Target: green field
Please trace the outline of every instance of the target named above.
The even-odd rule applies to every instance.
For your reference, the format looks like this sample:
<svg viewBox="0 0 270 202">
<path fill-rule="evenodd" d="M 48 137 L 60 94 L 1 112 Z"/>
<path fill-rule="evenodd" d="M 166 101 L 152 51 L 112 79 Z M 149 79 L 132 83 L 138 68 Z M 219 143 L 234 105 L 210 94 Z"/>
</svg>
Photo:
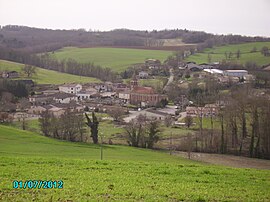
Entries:
<svg viewBox="0 0 270 202">
<path fill-rule="evenodd" d="M 60 60 L 70 58 L 74 59 L 82 63 L 92 62 L 96 65 L 99 65 L 103 67 L 107 67 L 111 68 L 115 71 L 119 72 L 123 71 L 134 64 L 140 63 L 144 63 L 145 60 L 151 58 L 158 59 L 164 61 L 168 56 L 172 54 L 172 51 L 150 50 L 135 49 L 113 48 L 83 48 L 68 47 L 55 51 L 52 55 Z"/>
<path fill-rule="evenodd" d="M 212 55 L 211 56 L 211 62 L 221 62 L 221 61 L 226 59 L 225 54 L 226 51 L 229 55 L 229 52 L 235 53 L 234 54 L 231 60 L 227 59 L 227 61 L 233 61 L 245 65 L 245 63 L 249 61 L 253 61 L 260 65 L 270 64 L 270 57 L 266 57 L 262 55 L 260 51 L 263 46 L 266 46 L 270 48 L 270 42 L 256 42 L 252 43 L 248 43 L 233 45 L 229 45 L 216 47 L 209 49 L 205 49 L 202 53 L 198 53 L 187 58 L 186 60 L 189 61 L 193 61 L 197 63 L 198 64 L 204 63 L 208 63 L 208 54 Z M 236 54 L 235 54 L 239 49 L 241 53 L 239 60 L 236 58 Z M 251 53 L 251 52 L 254 47 L 256 47 L 257 51 L 258 52 Z"/>
<path fill-rule="evenodd" d="M 169 155 L 163 152 L 154 151 L 122 146 L 110 146 L 104 145 L 104 160 L 99 160 L 100 150 L 99 145 L 66 142 L 48 138 L 28 132 L 0 125 L 0 201 L 108 201 L 112 200 L 121 201 L 270 201 L 270 170 L 238 169 L 204 164 Z M 62 180 L 64 184 L 62 189 L 13 189 L 12 180 Z"/>
<path fill-rule="evenodd" d="M 40 68 L 36 67 L 36 74 L 29 78 L 24 75 L 21 69 L 24 65 L 24 64 L 17 63 L 3 60 L 0 60 L 0 72 L 6 70 L 11 71 L 15 71 L 19 72 L 21 76 L 20 79 L 31 79 L 39 84 L 59 84 L 76 82 L 77 83 L 90 83 L 101 82 L 100 80 L 92 77 L 86 77 L 69 74 Z"/>
</svg>

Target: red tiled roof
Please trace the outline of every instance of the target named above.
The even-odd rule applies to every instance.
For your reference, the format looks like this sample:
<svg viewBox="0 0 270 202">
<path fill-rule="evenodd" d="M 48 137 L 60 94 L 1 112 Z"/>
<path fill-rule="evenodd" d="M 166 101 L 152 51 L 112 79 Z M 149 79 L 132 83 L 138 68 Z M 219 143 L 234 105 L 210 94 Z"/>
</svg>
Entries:
<svg viewBox="0 0 270 202">
<path fill-rule="evenodd" d="M 153 89 L 150 87 L 134 87 L 134 90 L 133 88 L 132 93 L 149 94 L 154 94 L 155 93 Z"/>
</svg>

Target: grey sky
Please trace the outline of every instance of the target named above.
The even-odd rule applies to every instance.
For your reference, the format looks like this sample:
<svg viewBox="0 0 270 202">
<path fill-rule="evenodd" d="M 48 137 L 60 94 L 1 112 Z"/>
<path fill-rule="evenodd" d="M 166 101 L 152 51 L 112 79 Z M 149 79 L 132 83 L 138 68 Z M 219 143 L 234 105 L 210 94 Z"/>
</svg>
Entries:
<svg viewBox="0 0 270 202">
<path fill-rule="evenodd" d="M 141 30 L 166 29 L 176 28 L 203 31 L 214 33 L 251 35 L 270 36 L 270 0 L 0 0 L 0 25 L 14 24 L 21 25 L 44 28 L 61 29 L 75 29 L 82 28 L 96 30 L 109 30 L 117 28 L 125 28 Z"/>
</svg>

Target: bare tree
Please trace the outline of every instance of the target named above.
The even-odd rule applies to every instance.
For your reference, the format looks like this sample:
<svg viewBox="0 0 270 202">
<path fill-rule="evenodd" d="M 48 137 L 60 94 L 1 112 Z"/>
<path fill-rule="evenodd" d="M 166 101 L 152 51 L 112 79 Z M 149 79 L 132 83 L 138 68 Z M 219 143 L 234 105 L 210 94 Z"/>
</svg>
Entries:
<svg viewBox="0 0 270 202">
<path fill-rule="evenodd" d="M 168 127 L 172 125 L 173 121 L 173 119 L 171 115 L 167 115 L 166 117 L 165 115 L 164 123 L 166 127 Z"/>
<path fill-rule="evenodd" d="M 36 74 L 36 67 L 35 67 L 31 65 L 25 65 L 22 69 L 22 71 L 28 76 L 26 77 L 30 77 L 34 74 Z"/>
<path fill-rule="evenodd" d="M 186 127 L 191 128 L 189 127 L 193 124 L 193 120 L 192 116 L 186 116 L 185 119 L 185 123 Z"/>
</svg>

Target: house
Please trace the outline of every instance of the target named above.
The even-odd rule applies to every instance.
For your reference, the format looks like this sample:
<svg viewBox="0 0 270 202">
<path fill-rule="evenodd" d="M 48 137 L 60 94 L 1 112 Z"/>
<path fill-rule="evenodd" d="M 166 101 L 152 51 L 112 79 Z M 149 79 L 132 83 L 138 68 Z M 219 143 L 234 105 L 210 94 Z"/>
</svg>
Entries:
<svg viewBox="0 0 270 202">
<path fill-rule="evenodd" d="M 61 86 L 59 86 L 59 91 L 62 92 L 67 93 L 76 94 L 82 90 L 82 85 L 80 84 L 65 84 Z"/>
<path fill-rule="evenodd" d="M 188 69 L 190 71 L 194 72 L 198 71 L 202 71 L 204 68 L 194 63 L 191 62 L 186 64 L 186 69 Z"/>
<path fill-rule="evenodd" d="M 130 90 L 125 90 L 123 91 L 119 91 L 118 94 L 118 98 L 123 100 L 128 103 L 129 103 L 130 99 Z"/>
<path fill-rule="evenodd" d="M 110 90 L 109 86 L 104 83 L 100 83 L 102 84 L 97 84 L 95 85 L 95 89 L 99 92 L 103 92 L 110 91 Z"/>
<path fill-rule="evenodd" d="M 224 73 L 225 76 L 235 77 L 242 78 L 247 75 L 248 75 L 248 71 L 244 70 L 225 70 Z"/>
<path fill-rule="evenodd" d="M 78 97 L 76 95 L 69 93 L 59 93 L 55 94 L 50 96 L 52 96 L 54 101 L 57 103 L 69 103 L 73 101 L 76 102 L 78 101 Z"/>
<path fill-rule="evenodd" d="M 159 60 L 155 59 L 148 59 L 146 60 L 145 61 L 145 65 L 149 67 L 150 66 L 155 66 L 153 67 L 157 66 L 160 66 L 161 64 L 161 63 Z"/>
<path fill-rule="evenodd" d="M 34 95 L 29 97 L 29 102 L 31 102 L 33 104 L 47 104 L 52 102 L 53 100 L 53 96 L 45 94 L 41 94 L 39 95 Z"/>
<path fill-rule="evenodd" d="M 78 98 L 78 100 L 90 99 L 90 98 L 98 92 L 95 91 L 81 91 L 76 94 Z"/>
<path fill-rule="evenodd" d="M 38 105 L 34 106 L 30 106 L 32 107 L 26 111 L 30 114 L 34 114 L 39 115 L 43 112 L 52 108 L 52 106 L 50 105 Z"/>
<path fill-rule="evenodd" d="M 16 71 L 5 71 L 2 73 L 2 77 L 5 78 L 18 78 L 19 77 L 19 73 Z"/>
<path fill-rule="evenodd" d="M 139 78 L 141 79 L 145 79 L 149 77 L 147 76 L 149 76 L 147 72 L 143 71 L 139 72 Z"/>
</svg>

